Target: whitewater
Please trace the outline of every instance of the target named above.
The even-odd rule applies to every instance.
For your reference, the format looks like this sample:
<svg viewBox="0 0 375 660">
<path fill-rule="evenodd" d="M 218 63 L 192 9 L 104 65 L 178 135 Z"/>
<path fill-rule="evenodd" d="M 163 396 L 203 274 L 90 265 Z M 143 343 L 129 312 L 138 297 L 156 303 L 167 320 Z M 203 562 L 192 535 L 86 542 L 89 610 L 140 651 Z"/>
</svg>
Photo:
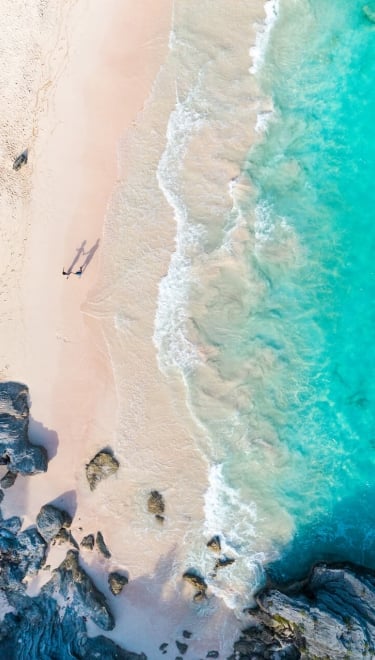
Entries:
<svg viewBox="0 0 375 660">
<path fill-rule="evenodd" d="M 197 441 L 209 464 L 209 485 L 205 500 L 205 536 L 220 535 L 225 551 L 237 561 L 209 583 L 231 608 L 242 608 L 263 581 L 265 568 L 279 579 L 302 576 L 317 559 L 350 560 L 375 568 L 374 471 L 374 247 L 375 95 L 374 91 L 375 33 L 369 6 L 357 0 L 282 0 L 266 3 L 265 21 L 257 23 L 256 45 L 251 46 L 250 30 L 238 25 L 238 33 L 225 33 L 225 15 L 218 16 L 204 32 L 187 10 L 176 16 L 169 50 L 176 67 L 176 103 L 168 123 L 166 145 L 158 167 L 158 183 L 173 211 L 177 227 L 176 246 L 167 274 L 160 284 L 154 338 L 162 371 L 181 374 L 191 414 L 204 433 Z M 205 555 L 191 542 L 189 559 L 203 572 L 207 570 Z M 247 64 L 231 61 L 231 42 L 241 40 Z"/>
</svg>

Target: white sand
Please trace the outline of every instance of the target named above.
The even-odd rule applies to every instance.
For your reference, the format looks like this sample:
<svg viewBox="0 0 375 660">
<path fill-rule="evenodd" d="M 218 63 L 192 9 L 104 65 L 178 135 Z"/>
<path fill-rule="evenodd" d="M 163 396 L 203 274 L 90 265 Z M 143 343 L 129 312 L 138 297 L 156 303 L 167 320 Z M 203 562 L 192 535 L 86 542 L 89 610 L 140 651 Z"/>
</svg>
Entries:
<svg viewBox="0 0 375 660">
<path fill-rule="evenodd" d="M 18 479 L 4 501 L 4 515 L 22 514 L 25 526 L 33 523 L 41 505 L 55 500 L 75 514 L 72 530 L 77 539 L 100 528 L 112 553 L 111 561 L 100 559 L 97 553 L 82 552 L 84 565 L 107 596 L 116 615 L 117 627 L 110 636 L 131 650 L 147 652 L 151 659 L 160 643 L 180 638 L 183 627 L 195 632 L 189 648 L 198 655 L 212 648 L 228 649 L 236 633 L 235 619 L 215 602 L 201 610 L 192 604 L 190 587 L 175 578 L 185 570 L 186 547 L 202 523 L 207 466 L 193 444 L 199 430 L 193 428 L 186 409 L 182 384 L 166 380 L 158 369 L 152 338 L 159 280 L 166 274 L 174 243 L 175 224 L 167 202 L 159 200 L 155 208 L 139 206 L 138 222 L 130 227 L 127 253 L 102 254 L 122 225 L 116 213 L 123 185 L 131 189 L 138 145 L 130 136 L 139 125 L 149 138 L 150 153 L 143 162 L 146 180 L 156 187 L 155 171 L 163 146 L 167 119 L 175 101 L 173 84 L 167 83 L 165 96 L 155 108 L 149 103 L 141 115 L 156 75 L 166 56 L 173 0 L 143 0 L 139 4 L 125 0 L 77 0 L 65 3 L 30 0 L 3 0 L 7 31 L 3 34 L 1 60 L 3 94 L 1 99 L 0 252 L 2 317 L 0 323 L 1 378 L 24 381 L 30 387 L 31 411 L 30 438 L 47 446 L 51 458 L 47 474 Z M 90 493 L 83 468 L 97 450 L 111 445 L 120 461 L 119 473 Z M 125 283 L 115 281 L 118 259 L 125 259 L 128 267 L 125 331 L 113 332 L 117 289 Z M 152 487 L 161 489 L 167 501 L 166 523 L 161 528 L 146 511 L 146 495 Z M 110 596 L 106 582 L 108 570 L 129 570 L 130 582 L 120 598 Z M 14 173 L 11 159 L 28 146 L 29 164 Z M 89 258 L 83 277 L 62 277 L 62 267 L 76 269 Z M 121 357 L 126 379 L 119 379 L 115 364 Z M 49 558 L 53 566 L 62 559 L 59 551 Z M 18 38 L 23 47 L 13 48 Z"/>
</svg>

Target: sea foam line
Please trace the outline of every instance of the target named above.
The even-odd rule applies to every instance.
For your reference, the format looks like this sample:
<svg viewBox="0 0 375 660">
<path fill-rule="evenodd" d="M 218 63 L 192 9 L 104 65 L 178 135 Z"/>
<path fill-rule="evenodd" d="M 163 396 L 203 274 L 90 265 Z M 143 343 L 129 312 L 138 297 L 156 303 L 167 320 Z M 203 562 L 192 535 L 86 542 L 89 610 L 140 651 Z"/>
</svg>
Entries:
<svg viewBox="0 0 375 660">
<path fill-rule="evenodd" d="M 279 0 L 267 0 L 264 7 L 266 16 L 263 22 L 256 24 L 256 40 L 255 45 L 249 49 L 249 54 L 252 60 L 252 65 L 249 70 L 252 74 L 258 73 L 264 62 L 266 52 L 271 32 L 279 15 Z"/>
</svg>

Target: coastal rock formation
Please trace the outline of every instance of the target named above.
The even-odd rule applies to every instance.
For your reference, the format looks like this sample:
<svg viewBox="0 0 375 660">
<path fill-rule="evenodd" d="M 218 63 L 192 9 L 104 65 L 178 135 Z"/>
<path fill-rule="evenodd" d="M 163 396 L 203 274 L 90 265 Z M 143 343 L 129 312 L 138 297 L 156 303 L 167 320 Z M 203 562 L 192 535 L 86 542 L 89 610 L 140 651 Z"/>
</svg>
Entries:
<svg viewBox="0 0 375 660">
<path fill-rule="evenodd" d="M 105 630 L 111 630 L 114 626 L 114 620 L 105 599 L 103 595 L 95 586 L 92 581 L 80 566 L 78 559 L 78 552 L 74 550 L 69 550 L 64 561 L 53 572 L 51 580 L 42 588 L 41 593 L 52 596 L 56 593 L 63 597 L 64 601 L 71 602 L 71 606 L 77 615 L 83 617 L 92 619 L 94 623 Z"/>
<path fill-rule="evenodd" d="M 149 512 L 155 515 L 156 519 L 160 522 L 164 522 L 164 515 L 163 515 L 165 508 L 165 504 L 163 496 L 158 491 L 154 490 L 149 495 L 147 502 L 147 507 Z"/>
<path fill-rule="evenodd" d="M 195 595 L 194 593 L 193 600 L 198 603 L 206 597 L 207 584 L 203 577 L 198 574 L 197 572 L 192 569 L 188 569 L 183 575 L 183 579 L 192 585 L 196 590 Z"/>
<path fill-rule="evenodd" d="M 113 572 L 108 575 L 108 582 L 110 590 L 113 595 L 119 595 L 124 587 L 129 581 L 127 576 L 119 573 L 120 572 Z"/>
<path fill-rule="evenodd" d="M 93 491 L 102 480 L 107 478 L 116 472 L 119 468 L 119 464 L 109 450 L 102 450 L 96 454 L 86 467 L 86 476 L 91 490 Z"/>
<path fill-rule="evenodd" d="M 307 580 L 282 590 L 271 588 L 266 589 L 257 596 L 258 609 L 250 611 L 250 624 L 236 643 L 230 660 L 244 660 L 248 658 L 258 658 L 274 660 L 281 658 L 290 659 L 318 659 L 341 660 L 345 658 L 375 658 L 375 575 L 364 569 L 352 566 L 316 565 Z"/>
<path fill-rule="evenodd" d="M 48 504 L 43 506 L 37 516 L 36 521 L 37 527 L 39 532 L 47 542 L 51 541 L 59 533 L 62 528 L 70 527 L 72 520 L 70 515 L 65 511 L 58 508 L 50 504 Z"/>
<path fill-rule="evenodd" d="M 96 545 L 99 551 L 106 558 L 110 558 L 111 554 L 104 540 L 102 533 L 98 530 L 96 537 Z"/>
<path fill-rule="evenodd" d="M 0 463 L 7 465 L 10 472 L 28 475 L 46 471 L 48 460 L 46 450 L 42 447 L 33 445 L 29 442 L 28 435 L 29 416 L 28 389 L 25 385 L 15 382 L 1 382 L 0 387 Z"/>
</svg>

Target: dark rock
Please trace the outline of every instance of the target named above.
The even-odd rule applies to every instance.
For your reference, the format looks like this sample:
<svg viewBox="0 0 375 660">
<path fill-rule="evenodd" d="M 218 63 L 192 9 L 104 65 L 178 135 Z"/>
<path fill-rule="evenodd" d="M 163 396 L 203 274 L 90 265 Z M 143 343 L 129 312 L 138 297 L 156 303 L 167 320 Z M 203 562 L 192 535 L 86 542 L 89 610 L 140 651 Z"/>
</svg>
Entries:
<svg viewBox="0 0 375 660">
<path fill-rule="evenodd" d="M 28 160 L 28 151 L 26 148 L 21 154 L 16 157 L 13 163 L 13 169 L 17 171 L 24 165 L 26 165 Z"/>
<path fill-rule="evenodd" d="M 41 593 L 47 595 L 52 596 L 57 592 L 63 597 L 66 602 L 70 602 L 70 607 L 72 607 L 76 615 L 91 618 L 95 624 L 106 630 L 112 630 L 114 626 L 114 620 L 105 599 L 104 595 L 97 589 L 92 581 L 79 564 L 78 559 L 78 552 L 74 550 L 69 550 L 64 561 L 53 572 L 51 580 L 41 588 Z"/>
<path fill-rule="evenodd" d="M 4 498 L 4 494 L 3 490 L 0 489 L 0 503 L 2 502 Z"/>
<path fill-rule="evenodd" d="M 28 437 L 29 414 L 28 397 L 28 388 L 22 384 L 10 381 L 0 383 L 0 457 L 3 463 L 7 464 L 10 472 L 28 475 L 46 471 L 48 460 L 46 451 L 43 447 L 35 446 L 30 443 Z"/>
<path fill-rule="evenodd" d="M 70 526 L 72 521 L 71 516 L 65 511 L 56 507 L 50 503 L 42 507 L 36 518 L 37 529 L 47 542 L 51 541 L 59 532 L 61 528 Z"/>
<path fill-rule="evenodd" d="M 9 470 L 5 474 L 0 481 L 0 484 L 3 489 L 5 489 L 9 488 L 14 485 L 15 482 L 17 477 L 17 472 L 13 472 Z"/>
<path fill-rule="evenodd" d="M 192 634 L 190 631 L 186 630 L 184 630 L 182 634 L 184 638 L 188 638 L 187 639 L 191 638 Z"/>
<path fill-rule="evenodd" d="M 96 545 L 98 549 L 104 557 L 109 558 L 111 557 L 111 554 L 105 542 L 102 534 L 99 530 L 96 535 Z"/>
<path fill-rule="evenodd" d="M 179 652 L 183 655 L 185 654 L 188 649 L 188 645 L 185 643 L 184 643 L 177 640 L 175 642 Z"/>
<path fill-rule="evenodd" d="M 86 476 L 92 491 L 96 488 L 99 482 L 107 478 L 113 474 L 118 470 L 119 466 L 118 462 L 108 450 L 103 450 L 98 452 L 86 467 Z"/>
<path fill-rule="evenodd" d="M 53 541 L 53 545 L 57 544 L 60 545 L 66 543 L 67 543 L 71 544 L 74 548 L 79 549 L 78 543 L 77 542 L 74 538 L 70 530 L 69 530 L 64 527 L 62 527 L 54 538 Z"/>
<path fill-rule="evenodd" d="M 158 491 L 154 490 L 149 495 L 147 503 L 148 511 L 156 515 L 163 517 L 162 515 L 165 509 L 165 505 L 163 497 Z"/>
<path fill-rule="evenodd" d="M 164 516 L 157 514 L 155 514 L 155 518 L 159 523 L 163 523 L 165 519 Z"/>
<path fill-rule="evenodd" d="M 11 532 L 16 535 L 20 530 L 22 526 L 22 520 L 18 516 L 14 516 L 10 518 L 5 520 L 1 520 L 0 523 L 0 528 Z"/>
<path fill-rule="evenodd" d="M 109 574 L 108 579 L 109 588 L 113 595 L 117 595 L 120 594 L 123 588 L 129 582 L 128 577 L 117 572 L 113 572 Z"/>
<path fill-rule="evenodd" d="M 220 538 L 218 535 L 214 535 L 207 543 L 207 546 L 211 551 L 219 553 L 221 552 L 221 545 Z"/>
<path fill-rule="evenodd" d="M 206 658 L 218 658 L 219 656 L 219 652 L 215 650 L 214 650 L 207 652 Z"/>
<path fill-rule="evenodd" d="M 235 655 L 230 656 L 230 660 L 252 657 L 297 660 L 301 658 L 354 658 L 371 657 L 375 655 L 375 586 L 375 575 L 369 571 L 352 566 L 328 565 L 321 564 L 314 567 L 308 579 L 281 589 L 272 588 L 264 589 L 257 597 L 258 607 L 250 613 L 251 624 L 234 646 Z"/>
<path fill-rule="evenodd" d="M 92 534 L 88 534 L 90 535 L 87 535 L 82 539 L 80 544 L 82 548 L 88 549 L 89 550 L 93 550 L 95 541 L 94 535 Z"/>
<path fill-rule="evenodd" d="M 159 646 L 159 650 L 162 651 L 166 651 L 167 647 L 168 647 L 168 643 L 165 642 L 163 643 Z"/>
<path fill-rule="evenodd" d="M 228 566 L 234 563 L 235 561 L 235 559 L 234 558 L 224 557 L 223 558 L 219 558 L 215 563 L 214 571 L 215 570 L 220 569 Z"/>
<path fill-rule="evenodd" d="M 194 594 L 193 599 L 194 602 L 202 602 L 206 597 L 206 591 L 204 590 L 199 590 Z"/>
<path fill-rule="evenodd" d="M 200 591 L 204 591 L 207 589 L 207 585 L 203 577 L 202 577 L 197 573 L 193 570 L 187 570 L 182 576 L 184 580 L 188 582 L 194 587 Z"/>
</svg>

